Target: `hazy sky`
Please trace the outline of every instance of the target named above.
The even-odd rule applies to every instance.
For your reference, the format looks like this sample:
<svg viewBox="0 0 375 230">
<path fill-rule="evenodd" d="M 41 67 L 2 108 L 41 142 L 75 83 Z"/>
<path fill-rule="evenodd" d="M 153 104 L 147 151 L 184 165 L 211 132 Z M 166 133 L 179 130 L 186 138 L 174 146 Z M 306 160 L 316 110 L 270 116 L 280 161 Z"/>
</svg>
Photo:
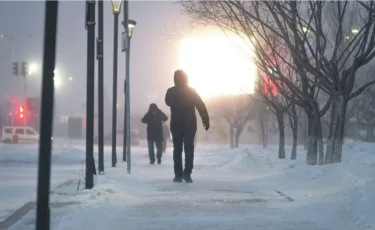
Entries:
<svg viewBox="0 0 375 230">
<path fill-rule="evenodd" d="M 189 29 L 188 19 L 181 14 L 181 10 L 179 5 L 167 1 L 159 2 L 152 1 L 148 2 L 130 1 L 130 18 L 137 21 L 131 45 L 131 62 L 130 66 L 131 88 L 131 98 L 133 112 L 142 112 L 146 110 L 150 101 L 148 95 L 156 95 L 156 102 L 163 106 L 165 90 L 173 84 L 173 71 L 178 68 L 179 42 L 180 36 L 184 36 Z M 85 1 L 60 2 L 58 23 L 57 66 L 58 75 L 61 79 L 61 85 L 56 92 L 56 114 L 69 114 L 73 113 L 84 114 L 83 104 L 86 100 L 86 46 L 87 32 L 84 27 Z M 0 1 L 0 33 L 14 37 L 14 58 L 18 61 L 24 61 L 41 65 L 43 47 L 44 13 L 45 3 L 41 1 L 33 2 L 24 2 L 16 1 L 12 2 Z M 104 1 L 104 73 L 106 110 L 110 113 L 112 97 L 113 57 L 113 17 L 110 2 Z M 4 101 L 11 97 L 19 95 L 23 90 L 23 82 L 21 78 L 13 76 L 11 72 L 11 43 L 10 39 L 0 38 L 0 71 L 2 82 L 0 86 L 0 100 Z M 125 58 L 119 42 L 118 94 L 118 101 L 122 106 L 123 100 L 123 83 L 125 67 Z M 30 95 L 40 96 L 40 76 L 42 72 L 38 71 L 27 79 Z M 121 13 L 119 27 L 119 41 L 120 43 L 123 29 L 121 23 L 123 17 Z M 70 76 L 73 80 L 69 81 Z"/>
</svg>

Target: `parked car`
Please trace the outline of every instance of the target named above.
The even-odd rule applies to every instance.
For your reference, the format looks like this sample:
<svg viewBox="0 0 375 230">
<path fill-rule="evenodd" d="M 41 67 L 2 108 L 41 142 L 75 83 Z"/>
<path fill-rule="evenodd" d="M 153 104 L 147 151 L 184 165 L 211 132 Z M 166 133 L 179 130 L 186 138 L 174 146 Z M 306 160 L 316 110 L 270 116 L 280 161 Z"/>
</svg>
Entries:
<svg viewBox="0 0 375 230">
<path fill-rule="evenodd" d="M 38 143 L 39 141 L 40 136 L 38 132 L 34 129 L 32 127 L 26 126 L 6 126 L 2 128 L 2 132 L 1 141 L 2 143 L 15 144 L 27 144 Z M 51 137 L 51 141 L 53 142 L 53 137 Z"/>
<path fill-rule="evenodd" d="M 136 146 L 140 143 L 138 134 L 135 131 L 131 131 L 131 144 L 132 146 Z M 116 142 L 116 146 L 123 146 L 123 132 L 119 132 L 118 130 L 117 135 Z M 112 133 L 105 135 L 103 139 L 104 139 L 104 145 L 112 145 Z M 97 135 L 94 139 L 94 144 L 98 144 L 98 137 Z"/>
<path fill-rule="evenodd" d="M 24 144 L 27 143 L 38 143 L 39 139 L 39 133 L 36 132 L 32 127 L 24 126 L 6 126 L 2 128 L 2 142 L 5 143 L 14 143 L 16 142 Z"/>
</svg>

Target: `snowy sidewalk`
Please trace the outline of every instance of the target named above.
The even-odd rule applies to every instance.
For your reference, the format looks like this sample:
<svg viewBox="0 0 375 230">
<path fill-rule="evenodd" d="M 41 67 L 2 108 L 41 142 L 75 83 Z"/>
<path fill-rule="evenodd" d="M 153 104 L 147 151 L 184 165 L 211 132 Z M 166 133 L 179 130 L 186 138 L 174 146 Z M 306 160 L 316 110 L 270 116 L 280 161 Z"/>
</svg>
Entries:
<svg viewBox="0 0 375 230">
<path fill-rule="evenodd" d="M 196 156 L 193 176 L 194 184 L 172 184 L 173 170 L 172 157 L 170 153 L 165 155 L 162 165 L 149 165 L 144 149 L 134 153 L 132 175 L 127 175 L 125 163 L 119 163 L 117 168 L 106 167 L 105 175 L 98 178 L 97 185 L 91 190 L 75 192 L 76 186 L 67 187 L 54 191 L 51 199 L 51 203 L 62 203 L 73 202 L 73 206 L 52 207 L 51 230 L 109 229 L 113 230 L 172 229 L 220 229 L 301 230 L 330 230 L 375 229 L 375 224 L 371 218 L 375 217 L 370 210 L 374 207 L 370 195 L 375 186 L 368 176 L 375 171 L 371 166 L 373 158 L 350 164 L 345 163 L 320 167 L 305 166 L 302 160 L 294 162 L 274 159 L 276 155 L 271 148 L 269 153 L 260 153 L 256 147 L 243 150 L 201 150 Z M 33 228 L 36 212 L 31 212 L 10 230 L 24 230 Z"/>
</svg>

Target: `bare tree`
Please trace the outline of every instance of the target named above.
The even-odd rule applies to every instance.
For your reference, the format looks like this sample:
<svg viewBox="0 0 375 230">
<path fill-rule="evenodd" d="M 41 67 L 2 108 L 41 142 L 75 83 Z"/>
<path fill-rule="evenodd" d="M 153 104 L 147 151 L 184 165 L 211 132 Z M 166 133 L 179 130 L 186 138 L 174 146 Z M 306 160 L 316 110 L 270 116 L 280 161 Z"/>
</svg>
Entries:
<svg viewBox="0 0 375 230">
<path fill-rule="evenodd" d="M 270 79 L 266 76 L 258 76 L 257 83 L 257 88 L 256 92 L 255 97 L 260 97 L 259 101 L 266 104 L 273 114 L 275 114 L 277 120 L 279 133 L 279 138 L 278 159 L 285 159 L 285 133 L 284 116 L 287 111 L 287 103 L 285 99 L 282 95 L 278 93 L 278 91 L 276 87 Z"/>
<path fill-rule="evenodd" d="M 292 132 L 292 143 L 291 160 L 295 160 L 297 158 L 297 154 L 298 136 L 298 126 L 301 109 L 299 108 L 297 108 L 296 104 L 288 102 L 288 114 L 289 122 Z"/>
<path fill-rule="evenodd" d="M 265 4 L 272 14 L 275 21 L 281 29 L 282 37 L 287 45 L 293 56 L 294 62 L 299 65 L 308 73 L 314 76 L 311 80 L 331 97 L 332 101 L 330 125 L 330 130 L 328 136 L 328 144 L 325 159 L 325 163 L 333 163 L 341 161 L 342 146 L 345 123 L 345 116 L 347 104 L 349 100 L 359 95 L 367 87 L 375 83 L 375 81 L 371 81 L 366 83 L 356 91 L 353 90 L 356 79 L 356 73 L 358 69 L 372 60 L 375 55 L 375 31 L 374 27 L 375 11 L 375 4 L 372 2 L 350 1 L 338 1 L 336 2 L 278 2 L 274 4 Z M 306 33 L 300 33 L 301 28 L 305 28 Z M 351 32 L 356 35 L 350 38 Z M 357 27 L 352 29 L 354 22 Z M 283 27 L 287 24 L 288 28 Z"/>
<path fill-rule="evenodd" d="M 317 145 L 319 139 L 320 147 L 320 156 L 323 155 L 323 145 L 321 139 L 321 131 L 320 116 L 325 113 L 329 107 L 329 102 L 321 110 L 316 100 L 316 96 L 319 92 L 313 82 L 308 81 L 309 74 L 296 64 L 287 46 L 278 32 L 277 23 L 269 21 L 270 16 L 264 9 L 259 2 L 222 1 L 220 2 L 202 1 L 186 2 L 180 2 L 184 7 L 185 11 L 195 19 L 216 25 L 224 30 L 233 32 L 245 40 L 252 41 L 250 46 L 253 50 L 255 57 L 253 60 L 256 64 L 259 70 L 269 76 L 270 80 L 274 83 L 278 90 L 287 100 L 291 100 L 295 103 L 304 108 L 309 120 L 309 139 L 308 150 L 306 159 L 307 163 L 312 165 L 317 164 Z M 301 78 L 300 84 L 294 85 L 295 81 L 291 80 L 287 70 L 285 75 L 282 67 L 294 69 L 296 76 Z M 276 67 L 279 71 L 273 71 Z M 321 156 L 319 161 L 323 161 Z"/>
<path fill-rule="evenodd" d="M 248 126 L 248 130 L 249 132 L 258 133 L 259 137 L 259 144 L 263 146 L 263 148 L 267 148 L 270 137 L 269 133 L 273 134 L 273 128 L 272 126 L 270 117 L 271 113 L 268 106 L 264 103 L 256 103 L 256 105 L 254 109 L 254 118 L 256 129 L 252 126 Z"/>
<path fill-rule="evenodd" d="M 372 133 L 368 130 L 372 128 L 372 119 L 374 119 L 375 115 L 373 107 L 372 108 L 375 98 L 375 90 L 372 85 L 372 88 L 367 88 L 364 92 L 357 97 L 348 102 L 346 115 L 345 124 L 344 136 L 353 135 L 354 134 L 350 132 L 357 131 L 364 128 L 368 131 L 367 134 Z M 358 90 L 358 85 L 362 85 L 367 82 L 371 81 L 373 78 L 373 74 L 375 70 L 374 63 L 375 65 L 375 59 L 373 61 L 359 70 L 357 74 L 364 78 L 357 81 L 354 86 L 354 90 Z M 367 140 L 371 139 L 371 137 L 367 136 Z M 355 128 L 352 124 L 356 124 Z M 357 135 L 353 137 L 357 139 Z M 351 127 L 349 125 L 351 122 Z M 350 128 L 353 130 L 348 130 Z"/>
<path fill-rule="evenodd" d="M 224 144 L 228 142 L 229 139 L 228 130 L 224 124 L 220 124 L 217 128 L 218 134 L 219 134 L 221 139 L 220 146 L 221 147 L 223 147 Z"/>
<path fill-rule="evenodd" d="M 361 95 L 360 95 L 353 105 L 355 112 L 356 110 L 355 119 L 357 124 L 361 129 L 365 129 L 366 131 L 366 136 L 365 140 L 368 141 L 374 141 L 375 116 L 375 89 L 372 87 L 365 90 L 365 92 Z"/>
<path fill-rule="evenodd" d="M 181 3 L 188 14 L 201 21 L 217 25 L 224 30 L 233 32 L 252 41 L 255 51 L 257 67 L 268 73 L 274 65 L 262 46 L 266 45 L 272 48 L 273 62 L 285 62 L 298 73 L 302 87 L 295 86 L 283 73 L 273 74 L 271 78 L 275 83 L 280 82 L 288 87 L 288 92 L 283 91 L 283 87 L 277 84 L 278 89 L 287 99 L 300 106 L 305 110 L 308 120 L 309 145 L 308 143 L 307 164 L 317 164 L 317 146 L 319 150 L 319 164 L 323 163 L 324 154 L 322 136 L 321 117 L 331 106 L 330 130 L 328 136 L 328 143 L 325 158 L 326 163 L 341 162 L 342 143 L 347 102 L 360 94 L 375 81 L 366 82 L 356 90 L 352 89 L 357 78 L 356 73 L 359 68 L 371 61 L 375 55 L 375 28 L 374 24 L 375 14 L 375 2 L 349 1 L 330 2 L 312 1 L 305 2 L 301 1 L 261 1 L 203 1 L 195 2 L 186 1 Z M 327 96 L 327 100 L 321 104 L 315 99 L 322 92 Z M 357 27 L 353 30 L 353 21 Z M 285 56 L 285 51 L 289 54 Z"/>
<path fill-rule="evenodd" d="M 273 82 L 266 77 L 258 77 L 257 92 L 261 99 L 261 102 L 265 103 L 271 111 L 276 116 L 278 125 L 279 135 L 279 159 L 285 159 L 285 135 L 284 116 L 287 115 L 289 122 L 290 127 L 292 131 L 292 147 L 291 158 L 292 160 L 296 159 L 297 144 L 298 132 L 298 120 L 300 112 L 296 104 L 289 101 L 284 98 L 282 94 L 279 94 L 277 89 Z"/>
<path fill-rule="evenodd" d="M 296 159 L 297 140 L 298 134 L 298 119 L 300 112 L 297 112 L 297 108 L 296 104 L 292 101 L 286 99 L 283 95 L 278 92 L 278 88 L 282 87 L 283 93 L 287 92 L 291 95 L 293 95 L 286 84 L 284 84 L 275 78 L 269 78 L 267 75 L 263 76 L 259 75 L 257 81 L 257 92 L 261 97 L 264 103 L 265 103 L 272 108 L 271 110 L 275 115 L 277 119 L 279 128 L 279 158 L 285 158 L 285 152 L 284 115 L 288 115 L 288 118 L 293 138 L 292 148 L 291 159 Z M 289 76 L 289 81 L 298 87 L 299 83 L 295 71 L 291 68 L 284 62 L 277 62 L 271 71 L 271 75 L 278 72 L 283 72 L 287 76 Z M 277 45 L 272 48 L 277 50 Z"/>
<path fill-rule="evenodd" d="M 211 107 L 216 117 L 219 117 L 227 122 L 229 128 L 230 146 L 232 148 L 239 147 L 239 139 L 241 134 L 246 126 L 247 122 L 255 116 L 251 109 L 254 103 L 252 101 L 247 95 L 241 94 L 243 95 L 225 95 L 215 99 L 211 99 Z"/>
</svg>

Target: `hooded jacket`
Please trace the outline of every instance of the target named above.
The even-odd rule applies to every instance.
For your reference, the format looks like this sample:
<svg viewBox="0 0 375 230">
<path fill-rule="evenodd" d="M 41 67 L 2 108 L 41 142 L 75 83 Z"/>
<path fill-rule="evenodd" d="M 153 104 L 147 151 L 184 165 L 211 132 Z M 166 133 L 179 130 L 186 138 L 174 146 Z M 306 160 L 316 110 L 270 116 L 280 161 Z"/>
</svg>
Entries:
<svg viewBox="0 0 375 230">
<path fill-rule="evenodd" d="M 141 121 L 146 124 L 147 124 L 147 140 L 150 141 L 162 142 L 163 140 L 163 121 L 167 121 L 168 117 L 159 109 L 155 103 L 151 103 L 153 104 L 150 104 L 148 112 L 145 114 Z"/>
<path fill-rule="evenodd" d="M 195 109 L 197 109 L 200 116 L 204 125 L 209 123 L 209 116 L 205 105 L 198 93 L 197 94 L 196 90 L 188 86 L 188 78 L 186 73 L 182 70 L 176 70 L 174 76 L 174 82 L 175 86 L 168 89 L 165 98 L 165 102 L 170 108 L 171 113 L 170 126 L 171 131 L 190 130 L 195 132 L 197 128 L 197 124 L 195 112 Z"/>
</svg>

